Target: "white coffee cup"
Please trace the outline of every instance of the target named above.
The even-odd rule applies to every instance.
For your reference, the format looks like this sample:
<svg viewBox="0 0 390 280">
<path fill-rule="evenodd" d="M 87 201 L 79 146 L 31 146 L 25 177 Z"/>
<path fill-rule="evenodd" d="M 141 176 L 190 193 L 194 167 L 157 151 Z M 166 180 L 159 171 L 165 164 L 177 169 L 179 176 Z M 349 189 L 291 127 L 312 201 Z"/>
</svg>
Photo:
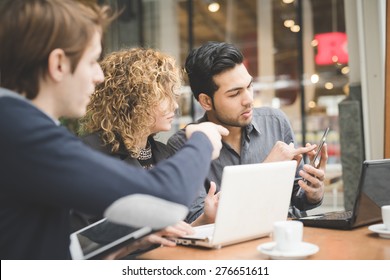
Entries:
<svg viewBox="0 0 390 280">
<path fill-rule="evenodd" d="M 381 207 L 382 219 L 384 224 L 386 228 L 386 229 L 390 231 L 390 205 L 386 205 Z"/>
<path fill-rule="evenodd" d="M 279 221 L 274 223 L 273 239 L 275 243 L 275 249 L 281 251 L 285 252 L 294 251 L 298 249 L 301 244 L 303 235 L 303 223 L 299 221 Z"/>
</svg>

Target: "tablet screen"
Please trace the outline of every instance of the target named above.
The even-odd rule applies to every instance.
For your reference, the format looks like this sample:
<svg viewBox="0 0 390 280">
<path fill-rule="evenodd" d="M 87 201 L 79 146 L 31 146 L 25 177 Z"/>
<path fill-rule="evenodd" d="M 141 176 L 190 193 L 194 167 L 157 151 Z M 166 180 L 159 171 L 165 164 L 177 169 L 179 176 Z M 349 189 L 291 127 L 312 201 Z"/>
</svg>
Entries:
<svg viewBox="0 0 390 280">
<path fill-rule="evenodd" d="M 142 237 L 151 232 L 151 228 L 146 227 L 144 228 L 135 228 L 112 223 L 104 219 L 71 234 L 71 244 L 70 248 L 72 257 L 74 259 L 85 259 L 100 258 L 116 250 L 137 239 Z"/>
</svg>

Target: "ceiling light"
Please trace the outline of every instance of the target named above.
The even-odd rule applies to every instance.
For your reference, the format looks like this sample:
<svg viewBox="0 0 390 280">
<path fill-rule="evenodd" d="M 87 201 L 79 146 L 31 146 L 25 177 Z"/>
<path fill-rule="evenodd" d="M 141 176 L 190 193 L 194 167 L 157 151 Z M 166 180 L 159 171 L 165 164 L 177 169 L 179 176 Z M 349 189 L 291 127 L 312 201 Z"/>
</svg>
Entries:
<svg viewBox="0 0 390 280">
<path fill-rule="evenodd" d="M 294 20 L 289 19 L 284 21 L 284 26 L 288 28 L 290 28 L 295 25 L 295 24 Z"/>
<path fill-rule="evenodd" d="M 315 108 L 316 106 L 316 102 L 314 101 L 309 101 L 308 103 L 308 107 L 311 108 Z"/>
<path fill-rule="evenodd" d="M 295 25 L 293 26 L 289 29 L 293 32 L 299 32 L 300 30 L 300 26 L 299 25 Z"/>
<path fill-rule="evenodd" d="M 220 8 L 220 4 L 218 2 L 214 1 L 212 1 L 208 6 L 208 10 L 213 13 L 217 12 Z"/>
<path fill-rule="evenodd" d="M 345 66 L 341 69 L 341 73 L 345 75 L 349 73 L 349 67 L 348 66 Z"/>
<path fill-rule="evenodd" d="M 325 88 L 329 90 L 333 89 L 334 85 L 332 84 L 334 83 L 329 82 L 325 83 Z"/>
<path fill-rule="evenodd" d="M 312 80 L 310 81 L 314 84 L 319 82 L 319 75 L 317 74 L 313 74 L 310 79 Z"/>
</svg>

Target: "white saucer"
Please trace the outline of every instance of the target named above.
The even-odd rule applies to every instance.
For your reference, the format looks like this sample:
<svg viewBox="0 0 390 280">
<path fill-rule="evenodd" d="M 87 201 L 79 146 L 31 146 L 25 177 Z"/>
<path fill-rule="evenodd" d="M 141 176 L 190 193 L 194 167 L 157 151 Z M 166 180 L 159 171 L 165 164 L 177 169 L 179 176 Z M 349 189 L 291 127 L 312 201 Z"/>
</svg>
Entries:
<svg viewBox="0 0 390 280">
<path fill-rule="evenodd" d="M 316 245 L 310 243 L 302 242 L 299 249 L 295 251 L 287 252 L 282 252 L 276 249 L 275 248 L 276 243 L 274 242 L 269 242 L 259 245 L 257 248 L 257 250 L 264 254 L 269 256 L 271 259 L 284 260 L 292 260 L 303 259 L 318 252 L 320 248 Z"/>
<path fill-rule="evenodd" d="M 383 224 L 376 224 L 368 227 L 368 229 L 374 232 L 379 234 L 380 237 L 386 238 L 390 238 L 390 230 L 386 229 L 385 225 Z"/>
</svg>

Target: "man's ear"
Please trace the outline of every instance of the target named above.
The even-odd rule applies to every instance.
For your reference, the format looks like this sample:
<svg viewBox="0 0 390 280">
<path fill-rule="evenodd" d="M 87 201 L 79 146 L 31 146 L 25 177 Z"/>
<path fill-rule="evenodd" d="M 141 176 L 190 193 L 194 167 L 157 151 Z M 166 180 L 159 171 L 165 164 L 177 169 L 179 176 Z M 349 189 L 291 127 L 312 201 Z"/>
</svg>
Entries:
<svg viewBox="0 0 390 280">
<path fill-rule="evenodd" d="M 60 81 L 63 77 L 69 70 L 70 64 L 69 66 L 69 61 L 64 52 L 62 49 L 55 49 L 49 54 L 48 63 L 48 73 L 49 77 L 50 77 L 56 81 Z"/>
<path fill-rule="evenodd" d="M 207 111 L 209 111 L 213 109 L 213 105 L 211 97 L 203 93 L 201 93 L 200 95 L 199 93 L 198 99 L 201 106 Z"/>
</svg>

